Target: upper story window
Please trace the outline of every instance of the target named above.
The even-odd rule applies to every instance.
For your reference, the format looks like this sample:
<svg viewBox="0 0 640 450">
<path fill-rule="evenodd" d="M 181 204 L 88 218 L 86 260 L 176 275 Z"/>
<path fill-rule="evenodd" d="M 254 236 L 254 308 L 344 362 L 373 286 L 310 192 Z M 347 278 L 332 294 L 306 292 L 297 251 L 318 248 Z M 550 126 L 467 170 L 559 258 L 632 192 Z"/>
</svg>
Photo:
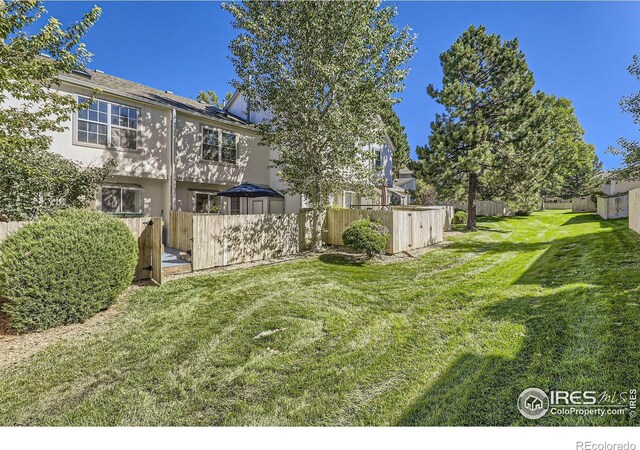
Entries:
<svg viewBox="0 0 640 450">
<path fill-rule="evenodd" d="M 374 168 L 382 168 L 382 149 L 378 148 L 375 148 L 371 151 L 373 151 L 373 162 Z"/>
<path fill-rule="evenodd" d="M 79 110 L 77 116 L 77 141 L 87 143 L 132 150 L 137 149 L 137 135 L 139 110 L 134 108 L 100 100 L 96 100 L 86 109 Z M 78 96 L 78 103 L 83 103 L 87 101 L 86 97 Z"/>
<path fill-rule="evenodd" d="M 202 126 L 202 159 L 209 161 L 222 162 L 235 164 L 237 160 L 237 151 L 238 141 L 236 133 Z"/>
</svg>

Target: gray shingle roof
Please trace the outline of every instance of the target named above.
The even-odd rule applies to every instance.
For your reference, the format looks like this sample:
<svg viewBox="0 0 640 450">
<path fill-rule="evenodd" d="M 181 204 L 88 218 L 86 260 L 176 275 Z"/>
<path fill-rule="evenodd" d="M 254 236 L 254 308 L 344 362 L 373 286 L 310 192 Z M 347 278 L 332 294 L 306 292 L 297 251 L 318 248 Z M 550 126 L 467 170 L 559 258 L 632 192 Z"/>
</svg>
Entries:
<svg viewBox="0 0 640 450">
<path fill-rule="evenodd" d="M 89 84 L 96 87 L 116 91 L 128 97 L 142 101 L 149 101 L 162 104 L 182 111 L 199 114 L 223 121 L 240 125 L 250 125 L 247 121 L 224 110 L 218 108 L 214 106 L 201 103 L 194 99 L 189 98 L 176 95 L 172 93 L 157 89 L 134 82 L 100 72 L 88 70 L 84 74 L 76 73 L 70 74 L 66 74 L 60 77 L 63 81 L 72 82 L 76 82 L 80 84 Z"/>
<path fill-rule="evenodd" d="M 402 168 L 399 171 L 400 174 L 409 174 L 413 175 L 413 171 L 407 167 L 406 166 Z"/>
</svg>

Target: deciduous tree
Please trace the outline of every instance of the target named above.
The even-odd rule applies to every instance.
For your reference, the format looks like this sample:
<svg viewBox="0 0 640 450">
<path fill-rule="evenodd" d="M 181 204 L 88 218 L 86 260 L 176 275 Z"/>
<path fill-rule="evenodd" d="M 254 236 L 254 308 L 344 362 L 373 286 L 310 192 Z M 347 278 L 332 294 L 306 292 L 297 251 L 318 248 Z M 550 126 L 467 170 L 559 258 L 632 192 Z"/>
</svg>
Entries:
<svg viewBox="0 0 640 450">
<path fill-rule="evenodd" d="M 86 205 L 111 168 L 109 163 L 102 168 L 84 169 L 76 164 L 48 151 L 51 141 L 51 133 L 63 131 L 65 122 L 78 107 L 75 97 L 56 91 L 59 74 L 82 70 L 90 56 L 81 39 L 100 16 L 100 9 L 96 6 L 78 22 L 64 29 L 56 18 L 51 18 L 35 33 L 26 33 L 26 29 L 36 23 L 46 11 L 40 2 L 29 0 L 21 1 L 0 1 L 0 71 L 0 220 L 24 220 L 65 207 L 77 207 Z"/>
<path fill-rule="evenodd" d="M 366 144 L 383 141 L 384 125 L 380 120 L 380 112 L 393 103 L 392 96 L 403 89 L 403 81 L 407 74 L 406 64 L 414 52 L 414 37 L 408 28 L 398 30 L 392 21 L 397 11 L 393 6 L 380 6 L 378 1 L 338 2 L 310 1 L 250 1 L 242 3 L 227 3 L 222 6 L 234 16 L 233 26 L 241 32 L 230 45 L 237 76 L 233 86 L 248 98 L 251 109 L 269 111 L 269 121 L 258 125 L 263 141 L 278 148 L 279 156 L 274 162 L 289 192 L 304 195 L 314 212 L 313 249 L 321 248 L 321 216 L 329 205 L 331 195 L 346 189 L 367 193 L 379 182 L 379 173 L 372 167 Z"/>
</svg>

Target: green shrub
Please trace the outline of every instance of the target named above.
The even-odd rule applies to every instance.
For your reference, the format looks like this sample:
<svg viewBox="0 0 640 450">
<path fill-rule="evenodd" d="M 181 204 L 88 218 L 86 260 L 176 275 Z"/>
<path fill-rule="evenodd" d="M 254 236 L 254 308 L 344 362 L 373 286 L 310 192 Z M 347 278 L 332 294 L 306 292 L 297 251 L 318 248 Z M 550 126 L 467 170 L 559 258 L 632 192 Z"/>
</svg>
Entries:
<svg viewBox="0 0 640 450">
<path fill-rule="evenodd" d="M 127 227 L 118 219 L 96 211 L 68 209 L 29 224 L 9 236 L 0 246 L 0 295 L 4 301 L 3 309 L 10 316 L 12 327 L 21 333 L 40 330 L 56 326 L 84 321 L 97 312 L 110 306 L 132 281 L 138 257 L 137 241 Z"/>
<path fill-rule="evenodd" d="M 468 216 L 467 212 L 466 212 L 462 210 L 459 210 L 454 213 L 454 215 L 452 219 L 452 224 L 466 224 L 467 222 Z"/>
<path fill-rule="evenodd" d="M 349 225 L 343 233 L 342 237 L 343 243 L 357 251 L 365 252 L 369 258 L 376 254 L 382 253 L 388 243 L 389 237 L 388 229 L 379 223 L 366 219 L 361 219 L 355 221 Z"/>
</svg>

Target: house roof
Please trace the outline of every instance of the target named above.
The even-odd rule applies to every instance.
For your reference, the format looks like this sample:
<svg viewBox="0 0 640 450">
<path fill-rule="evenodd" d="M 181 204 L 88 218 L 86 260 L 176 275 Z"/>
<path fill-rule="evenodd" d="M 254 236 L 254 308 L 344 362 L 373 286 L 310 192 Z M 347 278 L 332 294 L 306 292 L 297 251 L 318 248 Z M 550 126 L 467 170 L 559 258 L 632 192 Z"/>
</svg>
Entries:
<svg viewBox="0 0 640 450">
<path fill-rule="evenodd" d="M 414 178 L 401 178 L 399 179 L 394 179 L 394 184 L 399 185 L 397 186 L 402 186 L 411 182 L 413 182 L 417 180 Z"/>
<path fill-rule="evenodd" d="M 399 170 L 399 174 L 408 174 L 413 175 L 413 171 L 409 169 L 409 168 L 405 166 Z"/>
<path fill-rule="evenodd" d="M 247 121 L 223 109 L 210 105 L 205 104 L 193 99 L 176 95 L 169 91 L 165 91 L 97 71 L 87 70 L 82 72 L 61 75 L 59 78 L 63 81 L 75 84 L 98 88 L 128 97 L 140 101 L 158 104 L 185 112 L 205 116 L 229 123 L 240 125 L 250 125 Z"/>
</svg>

